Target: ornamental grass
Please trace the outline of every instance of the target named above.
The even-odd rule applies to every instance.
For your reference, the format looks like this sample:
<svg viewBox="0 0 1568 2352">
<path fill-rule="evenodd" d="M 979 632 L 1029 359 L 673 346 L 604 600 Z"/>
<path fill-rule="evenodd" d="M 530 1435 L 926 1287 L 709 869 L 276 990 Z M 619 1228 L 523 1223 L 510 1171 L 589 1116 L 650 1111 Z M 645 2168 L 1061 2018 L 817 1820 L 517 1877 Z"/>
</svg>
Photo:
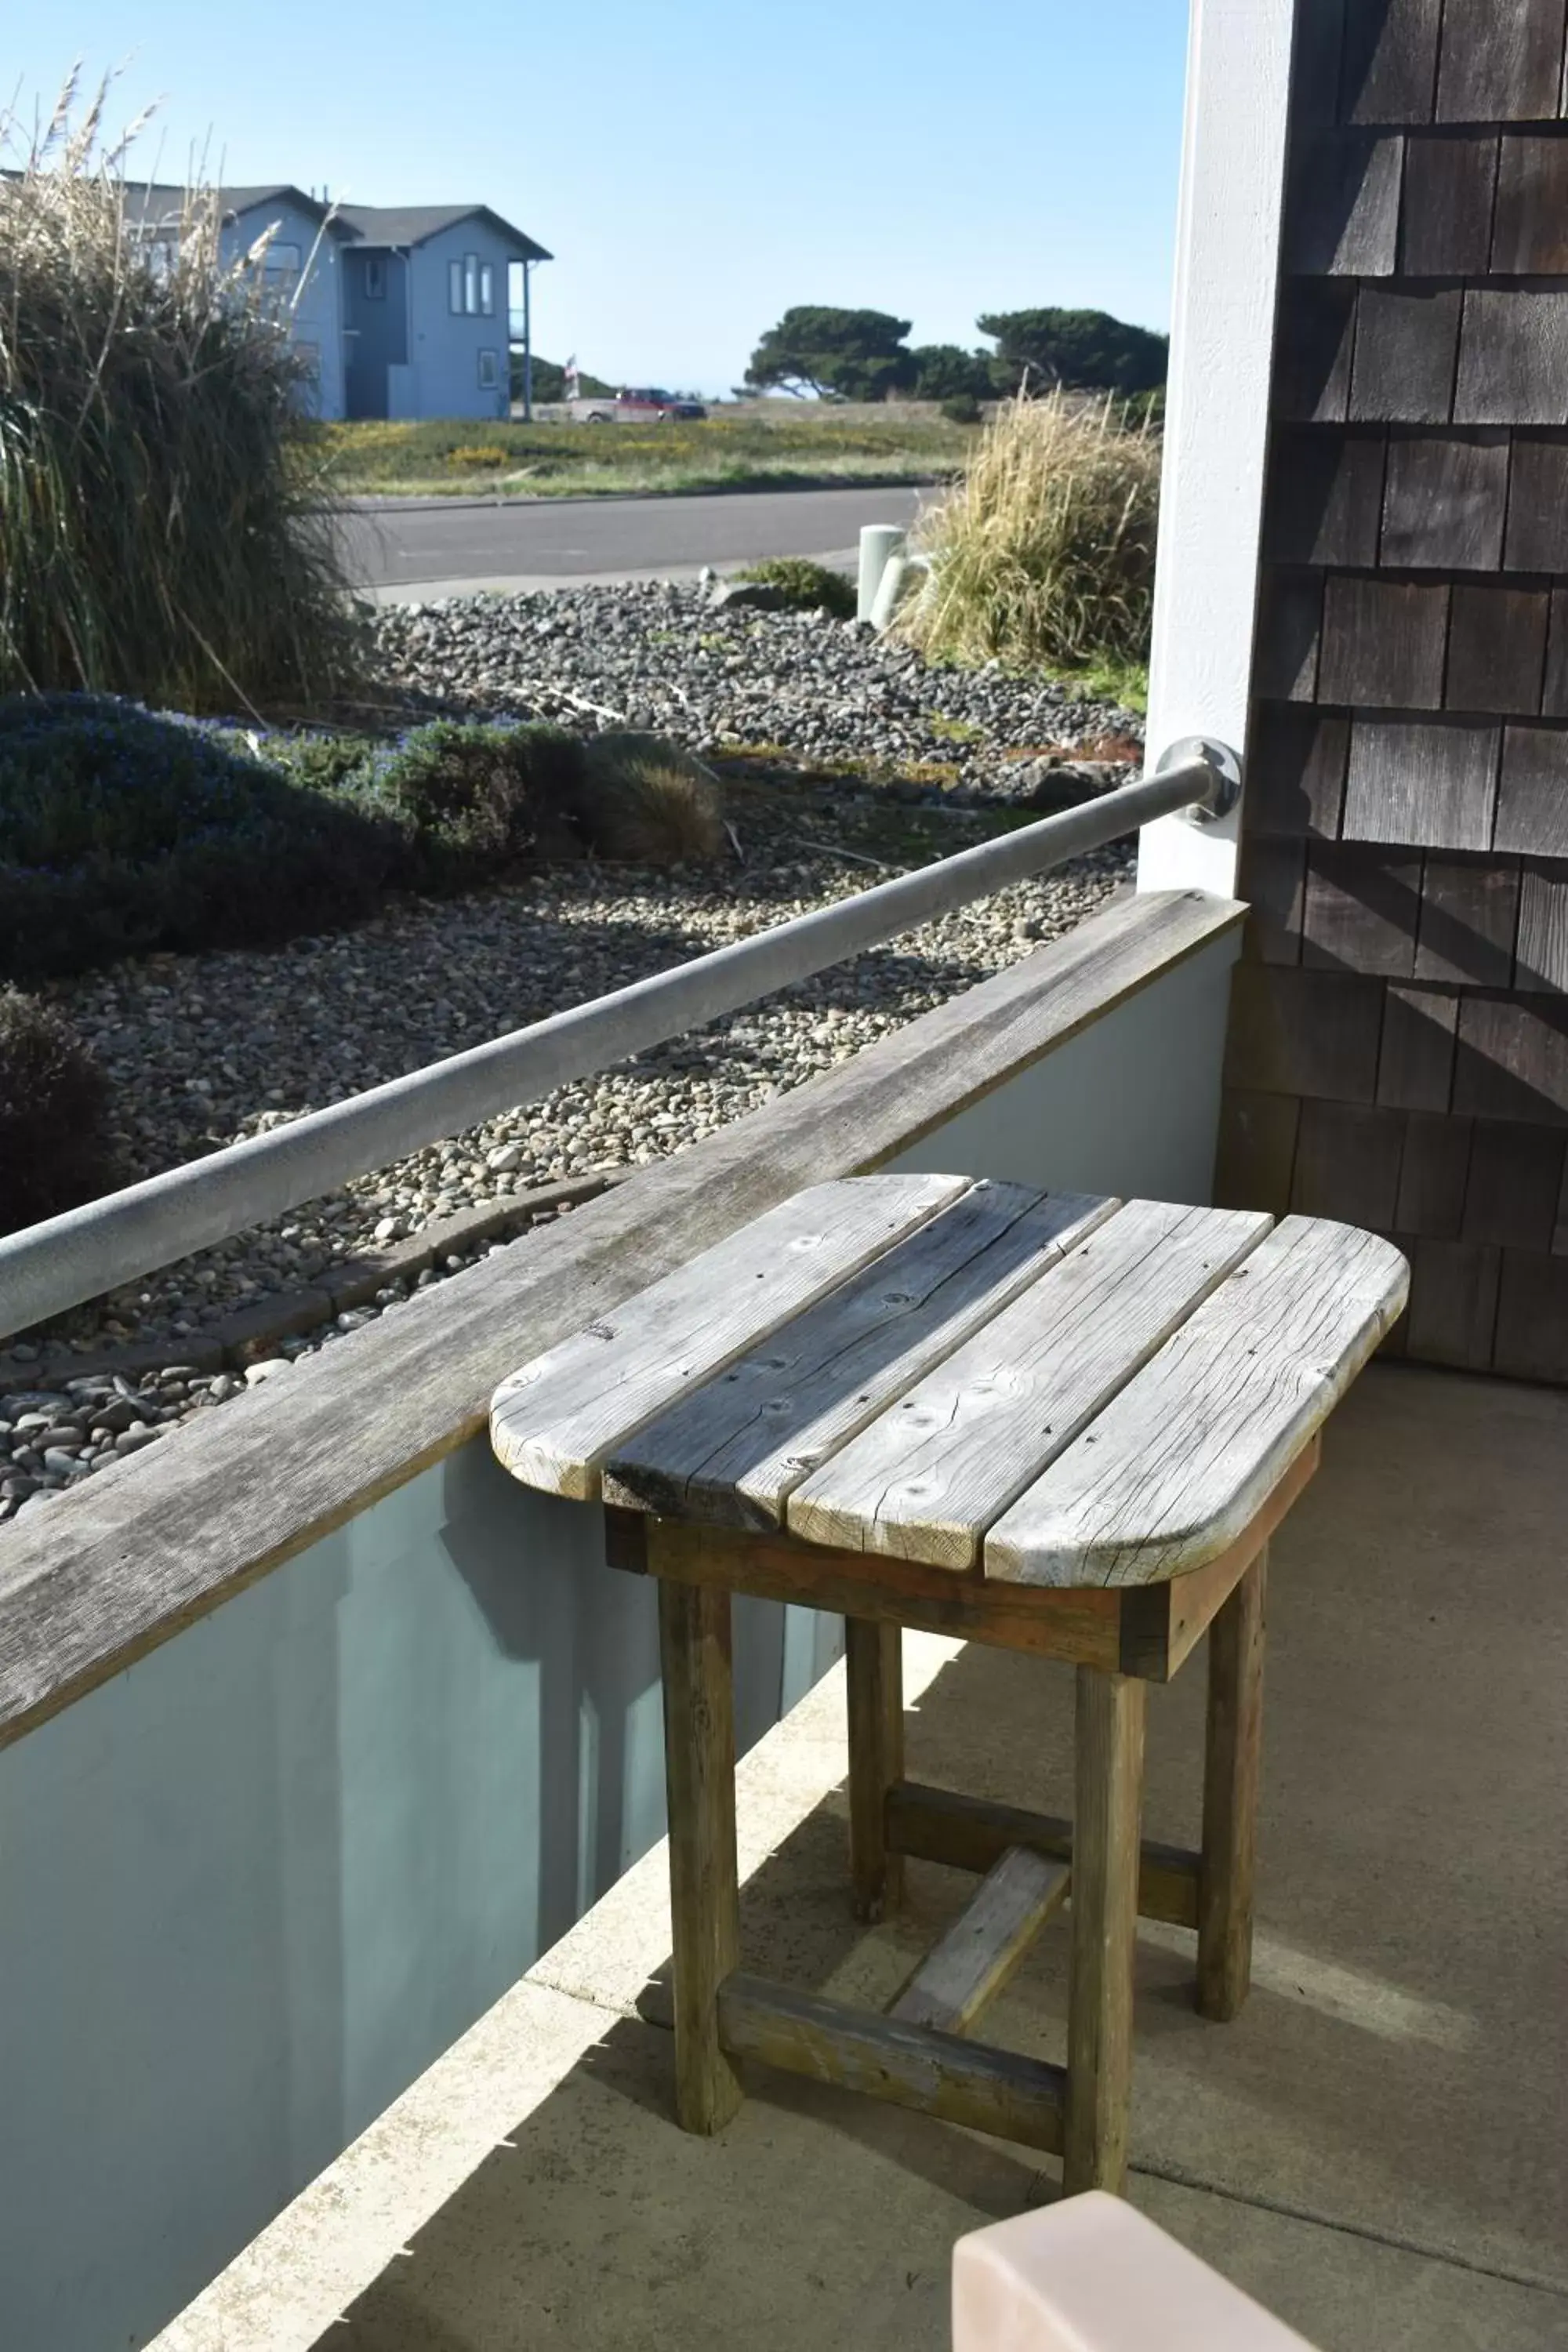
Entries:
<svg viewBox="0 0 1568 2352">
<path fill-rule="evenodd" d="M 103 88 L 82 108 L 72 80 L 42 132 L 26 132 L 14 113 L 0 121 L 0 690 L 75 689 L 121 694 L 185 710 L 313 707 L 348 681 L 353 627 L 327 509 L 306 453 L 310 435 L 303 365 L 289 345 L 286 301 L 266 283 L 265 242 L 226 265 L 220 253 L 218 197 L 209 186 L 189 190 L 174 222 L 144 220 L 125 156 L 139 124 L 116 145 L 102 141 Z"/>
<path fill-rule="evenodd" d="M 1119 403 L 1091 404 L 1058 391 L 1036 402 L 1022 397 L 1005 403 L 985 427 L 961 483 L 923 518 L 917 539 L 931 567 L 898 617 L 897 630 L 931 659 L 976 664 L 996 658 L 1010 667 L 1063 669 L 1140 661 L 1147 656 L 1153 583 L 1161 444 L 1149 424 L 1130 425 Z"/>
</svg>

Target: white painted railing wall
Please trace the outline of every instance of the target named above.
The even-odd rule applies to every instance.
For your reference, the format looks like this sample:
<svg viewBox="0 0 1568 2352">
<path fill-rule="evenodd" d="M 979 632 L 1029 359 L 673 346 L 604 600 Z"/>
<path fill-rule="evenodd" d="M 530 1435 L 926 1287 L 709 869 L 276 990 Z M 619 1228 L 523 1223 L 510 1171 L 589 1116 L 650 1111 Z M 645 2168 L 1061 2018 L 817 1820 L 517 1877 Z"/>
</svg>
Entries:
<svg viewBox="0 0 1568 2352">
<path fill-rule="evenodd" d="M 521 1490 L 472 1439 L 0 1749 L 0 2341 L 27 2352 L 90 2352 L 143 2343 L 527 1968 L 663 1830 L 663 1798 L 654 1592 L 605 1565 L 599 1512 Z M 1236 909 L 1220 909 L 1198 945 L 1034 1060 L 1021 1024 L 1016 1073 L 973 1101 L 971 1046 L 954 1046 L 949 1116 L 910 1087 L 908 1139 L 878 1144 L 879 1164 L 1201 1201 L 1208 1196 Z M 755 1602 L 738 1612 L 740 1736 L 752 1741 L 803 1694 L 837 1652 L 838 1621 Z M 825 1177 L 867 1162 L 811 1125 Z M 376 1359 L 374 1326 L 332 1350 L 339 1367 Z M 274 1383 L 257 1400 L 257 1419 L 300 1412 Z M 684 1156 L 691 1168 L 731 1147 L 722 1136 Z M 625 1217 L 638 1178 L 604 1213 Z M 1073 943 L 1037 960 L 1047 976 Z"/>
</svg>

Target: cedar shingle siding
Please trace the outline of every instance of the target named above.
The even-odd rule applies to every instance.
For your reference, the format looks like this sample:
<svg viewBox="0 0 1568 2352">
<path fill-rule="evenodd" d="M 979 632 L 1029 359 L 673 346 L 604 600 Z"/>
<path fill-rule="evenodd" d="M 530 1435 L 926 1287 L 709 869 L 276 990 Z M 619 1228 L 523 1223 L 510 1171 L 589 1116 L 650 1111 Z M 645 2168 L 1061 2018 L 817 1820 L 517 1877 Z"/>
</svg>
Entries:
<svg viewBox="0 0 1568 2352">
<path fill-rule="evenodd" d="M 1568 135 L 1564 0 L 1299 0 L 1283 265 L 1240 887 L 1254 908 L 1233 1002 L 1219 1183 L 1221 1201 L 1343 1218 L 1391 1234 L 1414 1262 L 1412 1307 L 1394 1344 L 1417 1360 L 1568 1382 Z"/>
</svg>

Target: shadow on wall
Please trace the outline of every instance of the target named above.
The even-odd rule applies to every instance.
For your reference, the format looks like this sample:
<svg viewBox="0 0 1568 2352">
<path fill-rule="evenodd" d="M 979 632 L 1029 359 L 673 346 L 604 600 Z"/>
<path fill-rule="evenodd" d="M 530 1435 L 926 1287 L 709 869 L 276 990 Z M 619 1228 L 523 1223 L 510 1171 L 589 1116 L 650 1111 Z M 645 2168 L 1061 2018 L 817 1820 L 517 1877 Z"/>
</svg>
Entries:
<svg viewBox="0 0 1568 2352">
<path fill-rule="evenodd" d="M 1425 1361 L 1559 1383 L 1568 1379 L 1568 864 L 1543 856 L 1332 838 L 1338 800 L 1313 782 L 1325 729 L 1270 708 L 1260 729 L 1260 828 L 1244 844 L 1238 888 L 1250 908 L 1246 954 L 1233 988 L 1216 1190 L 1222 1202 L 1341 1219 L 1390 1234 L 1413 1261 L 1411 1306 L 1386 1349 Z"/>
<path fill-rule="evenodd" d="M 1310 838 L 1305 810 L 1298 836 L 1258 836 L 1245 844 L 1239 888 L 1251 906 L 1246 961 L 1235 993 L 1226 1077 L 1231 1087 L 1335 1104 L 1394 1128 L 1407 1114 L 1503 1121 L 1538 1129 L 1540 1147 L 1560 1158 L 1568 1098 L 1568 1007 L 1561 989 L 1563 874 L 1545 861 Z M 1322 1211 L 1380 1225 L 1395 1223 L 1394 1205 L 1369 1175 L 1372 1190 L 1358 1212 L 1344 1204 Z M 1534 1245 L 1551 1247 L 1550 1221 Z"/>
<path fill-rule="evenodd" d="M 538 1686 L 533 1761 L 540 1790 L 537 1850 L 519 1853 L 520 1873 L 536 1886 L 532 1916 L 521 1929 L 531 1948 L 524 1966 L 556 1941 L 666 1830 L 657 1588 L 606 1564 L 601 1508 L 530 1492 L 521 1499 L 552 1572 L 532 1573 L 521 1546 L 497 1541 L 497 1529 L 517 1507 L 519 1490 L 482 1443 L 466 1447 L 446 1465 L 444 1547 L 482 1618 L 497 1654 L 533 1676 Z M 743 1755 L 839 1654 L 838 1622 L 741 1596 L 734 1605 L 734 1694 L 737 1752 Z M 461 1806 L 462 1790 L 454 1789 L 437 1801 L 448 1815 Z"/>
<path fill-rule="evenodd" d="M 8 2123 L 0 2151 L 0 2256 L 8 2343 L 79 2352 L 153 2332 L 515 1980 L 664 1829 L 655 1590 L 605 1565 L 599 1509 L 526 1494 L 502 1473 L 479 1438 L 255 1585 L 0 1756 L 0 1866 L 9 1927 L 0 1944 L 0 2062 Z M 754 1602 L 737 1612 L 737 1734 L 749 1746 L 837 1654 L 837 1622 Z"/>
</svg>

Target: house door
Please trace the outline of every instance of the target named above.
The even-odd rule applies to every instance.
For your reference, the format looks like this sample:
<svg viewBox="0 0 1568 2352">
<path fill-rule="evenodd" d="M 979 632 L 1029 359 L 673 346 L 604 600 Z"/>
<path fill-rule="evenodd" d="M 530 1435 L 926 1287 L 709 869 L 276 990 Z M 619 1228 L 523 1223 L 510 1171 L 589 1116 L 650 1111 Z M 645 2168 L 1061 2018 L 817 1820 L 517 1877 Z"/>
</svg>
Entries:
<svg viewBox="0 0 1568 2352">
<path fill-rule="evenodd" d="M 345 415 L 351 419 L 385 419 L 388 415 L 388 369 L 406 362 L 408 351 L 407 308 L 407 258 L 405 255 L 383 252 L 351 253 L 345 256 Z"/>
<path fill-rule="evenodd" d="M 359 331 L 352 328 L 345 331 L 345 415 L 350 420 L 384 419 L 387 416 L 386 362 L 364 354 Z"/>
</svg>

